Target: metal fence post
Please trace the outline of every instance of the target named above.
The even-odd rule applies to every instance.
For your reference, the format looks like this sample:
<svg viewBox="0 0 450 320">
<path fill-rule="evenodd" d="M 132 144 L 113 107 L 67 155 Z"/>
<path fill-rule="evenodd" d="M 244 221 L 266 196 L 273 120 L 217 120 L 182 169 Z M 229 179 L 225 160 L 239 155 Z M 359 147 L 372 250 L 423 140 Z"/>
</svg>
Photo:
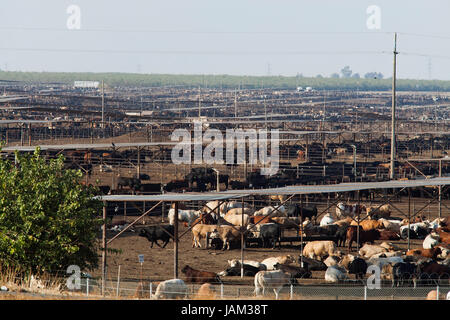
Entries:
<svg viewBox="0 0 450 320">
<path fill-rule="evenodd" d="M 119 296 L 120 279 L 120 271 L 121 267 L 119 264 L 118 269 L 117 284 L 116 292 L 116 296 Z"/>
<path fill-rule="evenodd" d="M 293 297 L 293 286 L 291 283 L 290 288 L 290 298 L 292 301 Z"/>
<path fill-rule="evenodd" d="M 439 285 L 437 285 L 436 290 L 436 300 L 439 300 Z"/>
<path fill-rule="evenodd" d="M 86 277 L 86 295 L 89 296 L 89 277 Z"/>
<path fill-rule="evenodd" d="M 150 282 L 149 287 L 149 296 L 151 300 L 152 298 L 152 282 Z"/>
<path fill-rule="evenodd" d="M 221 283 L 220 290 L 221 299 L 223 299 L 224 295 L 224 287 L 223 283 Z"/>
<path fill-rule="evenodd" d="M 364 286 L 364 300 L 367 300 L 367 286 Z"/>
</svg>

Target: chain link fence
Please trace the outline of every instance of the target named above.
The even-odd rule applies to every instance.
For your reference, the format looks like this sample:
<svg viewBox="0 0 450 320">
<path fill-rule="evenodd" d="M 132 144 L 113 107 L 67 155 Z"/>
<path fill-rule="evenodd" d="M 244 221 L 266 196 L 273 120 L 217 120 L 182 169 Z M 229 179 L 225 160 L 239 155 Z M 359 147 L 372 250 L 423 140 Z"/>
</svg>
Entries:
<svg viewBox="0 0 450 320">
<path fill-rule="evenodd" d="M 377 289 L 371 289 L 367 286 L 360 283 L 338 285 L 334 284 L 312 285 L 284 285 L 279 292 L 279 299 L 288 300 L 425 300 L 430 291 L 436 290 L 441 300 L 445 298 L 450 291 L 450 284 L 441 284 L 411 287 L 393 287 L 389 285 L 384 285 Z M 202 284 L 187 284 L 187 295 L 182 297 L 188 299 L 231 299 L 275 299 L 275 295 L 273 289 L 266 289 L 263 296 L 255 296 L 255 286 L 224 284 L 215 284 L 211 286 L 212 290 L 208 291 L 207 295 L 199 295 L 199 290 Z M 128 280 L 122 281 L 107 279 L 104 291 L 106 297 L 122 299 L 155 299 L 155 293 L 160 281 L 142 281 L 137 280 L 133 281 Z M 81 278 L 81 288 L 77 291 L 86 296 L 102 296 L 102 283 L 101 279 L 89 278 Z"/>
</svg>

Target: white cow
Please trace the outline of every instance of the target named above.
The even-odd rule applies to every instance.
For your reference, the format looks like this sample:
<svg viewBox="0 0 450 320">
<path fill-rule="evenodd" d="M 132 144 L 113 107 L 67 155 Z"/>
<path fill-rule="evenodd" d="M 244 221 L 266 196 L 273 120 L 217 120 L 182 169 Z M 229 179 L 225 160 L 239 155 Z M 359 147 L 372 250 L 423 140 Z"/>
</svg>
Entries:
<svg viewBox="0 0 450 320">
<path fill-rule="evenodd" d="M 426 236 L 426 237 L 423 242 L 423 248 L 426 249 L 431 249 L 435 246 L 439 244 L 440 237 L 438 233 L 433 232 Z"/>
<path fill-rule="evenodd" d="M 266 216 L 271 215 L 271 217 L 286 217 L 287 215 L 287 211 L 285 206 L 281 206 L 277 208 L 277 210 L 274 209 L 276 208 L 272 206 L 268 206 L 256 211 L 254 214 L 254 216 Z M 274 212 L 273 214 L 271 213 Z"/>
<path fill-rule="evenodd" d="M 325 281 L 335 283 L 348 279 L 348 277 L 346 269 L 337 265 L 333 265 L 333 266 L 328 267 L 325 273 Z"/>
<path fill-rule="evenodd" d="M 280 270 L 275 270 L 273 271 L 260 271 L 256 274 L 254 279 L 255 291 L 254 291 L 257 296 L 265 294 L 265 289 L 273 289 L 276 298 L 278 301 L 278 295 L 284 285 L 290 284 L 290 278 L 291 278 L 290 274 L 284 272 Z"/>
<path fill-rule="evenodd" d="M 286 256 L 280 256 L 267 258 L 262 261 L 261 263 L 266 266 L 266 270 L 274 270 L 274 266 L 276 263 L 283 264 L 291 264 L 295 262 L 295 258 L 293 256 L 289 255 L 284 255 Z"/>
<path fill-rule="evenodd" d="M 342 202 L 339 202 L 336 207 L 336 215 L 338 219 L 341 219 L 347 217 L 352 217 L 356 216 L 366 210 L 365 206 L 357 204 L 346 204 Z"/>
<path fill-rule="evenodd" d="M 172 280 L 161 281 L 157 287 L 155 294 L 155 299 L 168 299 L 187 298 L 188 292 L 188 288 L 184 281 L 180 279 L 170 279 Z"/>
<path fill-rule="evenodd" d="M 252 260 L 244 260 L 244 265 L 250 265 L 257 268 L 261 270 L 267 270 L 267 269 L 266 265 L 260 262 Z M 230 267 L 240 267 L 241 265 L 241 261 L 238 259 L 231 259 L 233 260 L 228 260 L 228 263 Z"/>
<path fill-rule="evenodd" d="M 403 258 L 400 256 L 391 256 L 393 257 L 379 258 L 375 258 L 373 257 L 369 259 L 366 261 L 368 266 L 373 265 L 375 265 L 381 270 L 384 265 L 388 264 L 392 264 L 392 265 L 396 263 L 404 262 Z"/>
<path fill-rule="evenodd" d="M 198 211 L 189 209 L 190 210 L 185 210 L 179 209 L 178 212 L 178 221 L 181 222 L 187 222 L 189 226 L 190 226 L 193 221 L 200 216 L 201 211 L 199 209 Z M 175 209 L 171 208 L 168 213 L 169 222 L 172 226 L 174 224 L 175 214 Z"/>
<path fill-rule="evenodd" d="M 220 211 L 221 215 L 225 215 L 229 210 L 239 208 L 246 208 L 251 209 L 251 205 L 245 202 L 244 203 L 237 201 L 229 201 L 231 202 L 226 202 L 221 205 L 220 207 Z"/>
<path fill-rule="evenodd" d="M 321 227 L 324 226 L 333 224 L 335 221 L 330 213 L 326 213 L 328 214 L 325 214 L 323 218 L 321 219 L 320 224 Z"/>
</svg>

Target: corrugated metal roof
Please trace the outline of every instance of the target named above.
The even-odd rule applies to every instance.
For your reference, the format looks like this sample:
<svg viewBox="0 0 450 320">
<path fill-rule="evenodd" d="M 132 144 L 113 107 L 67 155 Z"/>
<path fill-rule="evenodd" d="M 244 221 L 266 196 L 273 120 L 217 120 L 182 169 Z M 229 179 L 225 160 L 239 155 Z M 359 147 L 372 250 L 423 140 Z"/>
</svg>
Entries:
<svg viewBox="0 0 450 320">
<path fill-rule="evenodd" d="M 246 194 L 234 195 L 227 195 L 223 193 L 165 193 L 167 194 L 149 195 L 109 195 L 97 197 L 99 199 L 103 201 L 115 201 L 119 202 L 126 201 L 134 201 L 138 202 L 145 201 L 164 201 L 168 202 L 191 201 L 203 201 L 224 200 L 240 198 L 246 196 Z"/>
<path fill-rule="evenodd" d="M 410 180 L 399 180 L 380 182 L 369 182 L 345 183 L 330 185 L 312 185 L 290 186 L 279 188 L 244 190 L 231 190 L 223 192 L 225 194 L 248 194 L 253 195 L 298 194 L 328 193 L 333 192 L 343 192 L 372 189 L 386 189 L 393 188 L 395 189 L 413 187 L 429 186 L 450 185 L 450 177 L 442 177 L 440 178 Z"/>
<path fill-rule="evenodd" d="M 331 185 L 318 185 L 312 186 L 308 185 L 296 186 L 289 186 L 280 188 L 260 189 L 232 190 L 221 192 L 193 193 L 170 193 L 158 195 L 112 195 L 97 197 L 102 201 L 165 201 L 169 202 L 174 201 L 204 201 L 221 200 L 236 199 L 252 195 L 277 195 L 308 194 L 320 193 L 343 192 L 372 189 L 386 189 L 393 188 L 395 189 L 413 187 L 429 186 L 450 185 L 450 177 L 442 177 L 440 178 L 409 180 L 399 180 L 382 182 L 358 183 L 346 183 Z"/>
<path fill-rule="evenodd" d="M 111 143 L 98 143 L 94 144 L 78 144 L 50 145 L 28 146 L 13 146 L 3 147 L 1 151 L 34 151 L 38 146 L 42 150 L 70 150 L 75 149 L 73 150 L 86 149 L 98 149 L 111 148 L 113 147 Z M 142 142 L 140 143 L 114 143 L 114 148 L 127 147 L 141 147 L 150 146 L 171 145 L 175 145 L 179 142 Z"/>
</svg>

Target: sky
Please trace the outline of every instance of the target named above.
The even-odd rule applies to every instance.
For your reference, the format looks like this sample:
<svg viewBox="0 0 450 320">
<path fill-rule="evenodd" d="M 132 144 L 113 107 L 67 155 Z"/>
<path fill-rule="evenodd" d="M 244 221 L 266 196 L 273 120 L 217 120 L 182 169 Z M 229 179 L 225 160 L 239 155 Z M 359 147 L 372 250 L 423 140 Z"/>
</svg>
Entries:
<svg viewBox="0 0 450 320">
<path fill-rule="evenodd" d="M 329 76 L 348 65 L 354 73 L 381 72 L 386 78 L 392 75 L 393 32 L 398 32 L 398 78 L 450 80 L 450 0 L 369 0 L 163 0 L 88 0 L 3 0 L 0 15 L 0 69 L 11 71 L 88 72 L 112 72 L 186 74 L 277 75 Z"/>
</svg>

